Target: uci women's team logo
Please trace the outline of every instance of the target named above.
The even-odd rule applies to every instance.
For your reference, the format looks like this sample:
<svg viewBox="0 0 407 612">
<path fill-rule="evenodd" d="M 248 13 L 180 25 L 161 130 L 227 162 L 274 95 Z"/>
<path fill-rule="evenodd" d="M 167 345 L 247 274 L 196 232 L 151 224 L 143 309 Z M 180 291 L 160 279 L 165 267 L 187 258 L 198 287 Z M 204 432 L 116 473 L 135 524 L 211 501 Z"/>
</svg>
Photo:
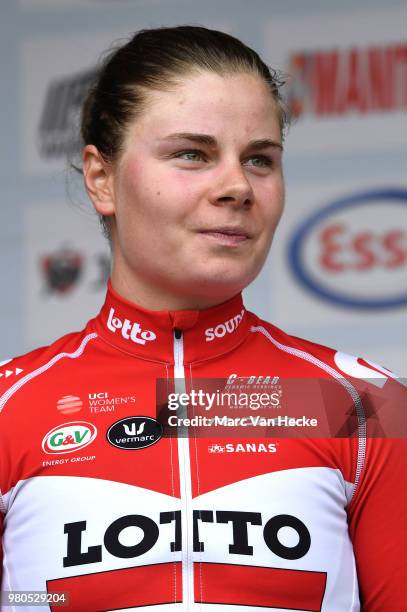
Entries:
<svg viewBox="0 0 407 612">
<path fill-rule="evenodd" d="M 95 438 L 97 434 L 97 429 L 93 424 L 79 421 L 59 425 L 48 432 L 44 437 L 42 443 L 42 449 L 49 454 L 64 454 L 73 452 L 90 444 Z"/>
</svg>

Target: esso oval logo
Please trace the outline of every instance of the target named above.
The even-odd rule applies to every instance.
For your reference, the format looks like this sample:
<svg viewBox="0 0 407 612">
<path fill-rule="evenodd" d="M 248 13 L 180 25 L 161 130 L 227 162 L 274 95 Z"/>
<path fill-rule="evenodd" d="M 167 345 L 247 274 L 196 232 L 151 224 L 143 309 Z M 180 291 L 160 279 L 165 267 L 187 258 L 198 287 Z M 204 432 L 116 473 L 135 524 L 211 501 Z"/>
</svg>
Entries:
<svg viewBox="0 0 407 612">
<path fill-rule="evenodd" d="M 42 449 L 49 454 L 63 454 L 73 452 L 90 444 L 95 438 L 97 434 L 97 429 L 93 424 L 80 421 L 76 421 L 63 424 L 53 428 L 44 437 L 42 443 Z"/>
<path fill-rule="evenodd" d="M 305 287 L 320 298 L 341 306 L 352 308 L 375 309 L 398 307 L 407 304 L 407 190 L 394 189 L 361 193 L 336 201 L 315 213 L 297 228 L 289 244 L 289 260 L 297 280 Z"/>
</svg>

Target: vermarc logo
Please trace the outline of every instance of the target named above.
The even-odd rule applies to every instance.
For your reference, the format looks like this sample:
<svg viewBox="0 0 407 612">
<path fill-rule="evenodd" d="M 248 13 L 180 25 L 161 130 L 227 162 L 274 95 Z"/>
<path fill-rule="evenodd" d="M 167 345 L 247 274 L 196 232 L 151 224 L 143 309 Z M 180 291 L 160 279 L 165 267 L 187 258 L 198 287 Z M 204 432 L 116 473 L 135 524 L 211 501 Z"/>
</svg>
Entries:
<svg viewBox="0 0 407 612">
<path fill-rule="evenodd" d="M 115 310 L 112 306 L 110 310 L 107 325 L 108 329 L 114 333 L 119 329 L 124 339 L 129 340 L 137 344 L 143 345 L 149 341 L 154 341 L 156 338 L 156 334 L 150 330 L 142 330 L 140 324 L 136 322 L 131 322 L 128 318 L 123 321 L 115 315 Z"/>
<path fill-rule="evenodd" d="M 106 435 L 109 443 L 114 447 L 125 450 L 137 450 L 149 447 L 158 442 L 162 436 L 162 426 L 157 420 L 150 417 L 140 416 L 130 416 L 122 419 L 112 424 L 109 428 Z"/>
</svg>

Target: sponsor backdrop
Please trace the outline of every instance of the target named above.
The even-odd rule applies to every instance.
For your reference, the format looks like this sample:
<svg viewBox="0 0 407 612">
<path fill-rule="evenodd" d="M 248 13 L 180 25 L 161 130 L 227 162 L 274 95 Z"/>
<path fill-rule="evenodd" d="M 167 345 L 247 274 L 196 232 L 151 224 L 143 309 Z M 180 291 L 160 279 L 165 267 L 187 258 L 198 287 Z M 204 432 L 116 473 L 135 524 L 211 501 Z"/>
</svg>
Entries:
<svg viewBox="0 0 407 612">
<path fill-rule="evenodd" d="M 246 292 L 246 305 L 289 332 L 368 358 L 407 375 L 407 148 L 407 11 L 402 2 L 388 1 L 384 10 L 380 1 L 344 0 L 340 5 L 309 0 L 303 3 L 256 0 L 248 5 L 242 0 L 207 0 L 204 4 L 182 0 L 20 0 L 3 7 L 0 28 L 2 91 L 1 103 L 2 163 L 0 167 L 3 198 L 0 232 L 0 276 L 2 285 L 0 307 L 0 360 L 22 353 L 81 326 L 97 311 L 103 299 L 105 282 L 109 274 L 109 249 L 90 210 L 78 176 L 67 164 L 78 152 L 78 110 L 93 74 L 98 57 L 111 43 L 142 27 L 194 23 L 223 29 L 238 36 L 262 53 L 269 64 L 288 73 L 286 93 L 295 121 L 286 139 L 285 170 L 288 187 L 286 211 L 266 266 L 258 280 Z"/>
</svg>

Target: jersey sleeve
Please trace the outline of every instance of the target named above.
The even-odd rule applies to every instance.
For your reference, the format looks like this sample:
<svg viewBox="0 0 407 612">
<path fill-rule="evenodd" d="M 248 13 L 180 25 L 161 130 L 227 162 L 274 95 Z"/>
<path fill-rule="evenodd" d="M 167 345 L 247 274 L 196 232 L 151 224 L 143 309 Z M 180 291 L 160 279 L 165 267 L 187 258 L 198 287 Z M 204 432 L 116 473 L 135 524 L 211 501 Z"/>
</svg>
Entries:
<svg viewBox="0 0 407 612">
<path fill-rule="evenodd" d="M 403 609 L 407 601 L 407 490 L 404 485 L 407 472 L 407 439 L 406 435 L 407 415 L 407 389 L 402 384 L 389 380 L 390 397 L 387 397 L 386 384 L 382 393 L 375 392 L 376 398 L 380 398 L 366 420 L 366 442 L 362 439 L 359 446 L 359 458 L 363 457 L 363 464 L 354 496 L 348 508 L 349 529 L 354 548 L 362 608 L 363 612 L 397 611 Z"/>
<path fill-rule="evenodd" d="M 0 495 L 0 594 L 3 589 L 2 589 L 3 567 L 3 549 L 2 542 L 3 538 L 4 516 L 4 515 L 2 507 L 1 492 Z"/>
</svg>

